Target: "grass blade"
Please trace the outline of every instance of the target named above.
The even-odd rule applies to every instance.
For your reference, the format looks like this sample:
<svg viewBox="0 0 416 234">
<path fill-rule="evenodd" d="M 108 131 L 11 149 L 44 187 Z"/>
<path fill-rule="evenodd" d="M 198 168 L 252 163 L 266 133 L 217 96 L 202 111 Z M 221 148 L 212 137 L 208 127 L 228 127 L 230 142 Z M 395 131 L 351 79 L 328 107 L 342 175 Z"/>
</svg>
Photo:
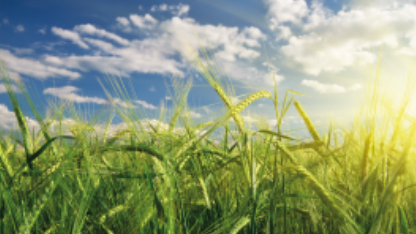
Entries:
<svg viewBox="0 0 416 234">
<path fill-rule="evenodd" d="M 403 209 L 399 204 L 398 207 L 398 211 L 400 215 L 400 226 L 403 234 L 409 234 L 409 230 L 407 220 L 406 215 Z"/>
<path fill-rule="evenodd" d="M 7 71 L 6 72 L 5 65 L 1 63 L 0 64 L 0 79 L 3 83 L 11 100 L 13 109 L 23 138 L 23 145 L 25 150 L 26 156 L 27 157 L 32 153 L 33 149 L 33 145 L 32 141 L 30 137 L 30 132 L 27 123 L 21 110 L 20 109 L 18 101 L 13 90 L 12 82 Z M 30 163 L 29 167 L 32 169 L 32 165 Z"/>
<path fill-rule="evenodd" d="M 32 229 L 35 224 L 38 217 L 50 198 L 52 197 L 52 195 L 56 188 L 59 184 L 61 179 L 61 175 L 57 174 L 51 181 L 49 185 L 45 190 L 45 191 L 41 196 L 39 200 L 35 204 L 33 208 L 33 211 L 29 213 L 29 214 L 26 218 L 25 216 L 25 221 L 23 225 L 21 225 L 19 229 L 19 233 L 23 233 L 30 234 Z"/>
<path fill-rule="evenodd" d="M 258 131 L 258 132 L 267 134 L 280 137 L 286 139 L 291 140 L 295 140 L 295 139 L 285 135 L 281 134 L 265 129 L 262 129 Z"/>
<path fill-rule="evenodd" d="M 54 141 L 59 138 L 70 139 L 75 139 L 75 137 L 71 136 L 67 136 L 64 135 L 60 136 L 54 137 L 49 140 L 38 150 L 35 153 L 31 155 L 27 158 L 27 162 L 29 166 L 30 168 L 31 166 L 33 161 L 43 153 L 52 143 Z"/>
<path fill-rule="evenodd" d="M 164 157 L 164 155 L 158 151 L 144 144 L 138 143 L 140 144 L 132 145 L 115 146 L 105 147 L 99 151 L 101 152 L 110 151 L 129 151 L 144 152 L 155 157 L 161 161 L 163 161 Z"/>
</svg>

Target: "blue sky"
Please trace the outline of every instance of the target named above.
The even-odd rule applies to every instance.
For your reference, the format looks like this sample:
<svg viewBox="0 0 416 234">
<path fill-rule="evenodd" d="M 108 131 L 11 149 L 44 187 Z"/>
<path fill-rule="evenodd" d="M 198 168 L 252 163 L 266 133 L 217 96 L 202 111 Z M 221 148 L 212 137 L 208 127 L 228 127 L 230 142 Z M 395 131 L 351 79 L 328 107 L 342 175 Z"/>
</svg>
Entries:
<svg viewBox="0 0 416 234">
<path fill-rule="evenodd" d="M 389 91 L 396 91 L 403 84 L 416 54 L 416 1 L 404 0 L 345 1 L 337 0 L 236 0 L 156 1 L 64 0 L 60 1 L 46 0 L 32 1 L 4 0 L 0 8 L 0 57 L 6 64 L 12 79 L 22 79 L 28 88 L 41 113 L 45 114 L 48 100 L 73 100 L 76 105 L 97 110 L 105 107 L 108 98 L 97 80 L 105 81 L 109 75 L 120 77 L 124 84 L 137 95 L 131 100 L 136 108 L 146 112 L 150 121 L 158 118 L 162 101 L 167 109 L 173 106 L 166 86 L 172 78 L 193 79 L 193 87 L 190 92 L 188 101 L 190 108 L 189 112 L 197 123 L 213 119 L 218 111 L 224 108 L 216 94 L 178 51 L 184 48 L 178 41 L 184 39 L 197 50 L 202 46 L 211 51 L 235 85 L 235 98 L 242 99 L 244 95 L 262 89 L 273 90 L 273 69 L 277 75 L 279 98 L 289 89 L 301 92 L 308 96 L 296 96 L 317 125 L 325 126 L 330 116 L 339 120 L 351 118 L 359 106 L 366 78 L 374 74 L 379 51 L 383 49 L 382 76 L 391 81 Z M 258 114 L 273 124 L 274 112 L 272 101 L 264 99 L 254 103 L 242 114 L 248 123 Z M 8 130 L 17 124 L 4 86 L 0 84 L 0 127 Z M 300 119 L 293 107 L 286 120 L 292 127 L 300 124 Z M 33 126 L 37 126 L 30 110 L 26 109 L 25 113 Z M 199 45 L 194 33 L 201 39 Z M 113 91 L 110 85 L 106 85 L 107 90 Z M 124 105 L 121 99 L 117 105 Z M 115 120 L 114 129 L 119 124 Z"/>
</svg>

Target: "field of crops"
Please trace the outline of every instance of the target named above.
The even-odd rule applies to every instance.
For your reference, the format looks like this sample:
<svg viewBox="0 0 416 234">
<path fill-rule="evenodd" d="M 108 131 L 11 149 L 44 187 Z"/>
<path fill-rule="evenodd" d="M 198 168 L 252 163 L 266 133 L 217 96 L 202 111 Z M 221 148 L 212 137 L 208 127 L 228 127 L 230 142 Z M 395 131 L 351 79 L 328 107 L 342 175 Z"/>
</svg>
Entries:
<svg viewBox="0 0 416 234">
<path fill-rule="evenodd" d="M 0 77 L 8 92 L 23 141 L 10 135 L 0 139 L 0 233 L 248 233 L 369 233 L 416 233 L 416 195 L 415 144 L 416 122 L 406 112 L 413 85 L 407 85 L 401 106 L 395 107 L 386 100 L 378 83 L 379 71 L 366 88 L 366 98 L 355 120 L 347 125 L 331 125 L 326 135 L 319 134 L 301 103 L 295 100 L 297 92 L 287 92 L 283 99 L 279 101 L 279 93 L 262 90 L 252 93 L 239 103 L 233 104 L 223 84 L 212 68 L 196 58 L 194 64 L 221 99 L 225 107 L 224 113 L 214 121 L 195 125 L 191 119 L 180 114 L 187 109 L 187 94 L 193 83 L 185 83 L 177 93 L 176 108 L 164 128 L 153 125 L 131 110 L 117 108 L 118 113 L 129 127 L 110 137 L 107 131 L 112 119 L 108 119 L 106 131 L 99 139 L 90 123 L 81 121 L 70 128 L 72 135 L 52 134 L 48 129 L 51 124 L 64 118 L 63 111 L 68 106 L 62 105 L 55 108 L 51 117 L 42 119 L 22 83 L 17 84 L 42 129 L 36 133 L 31 132 L 12 87 L 12 83 L 5 67 L 1 69 Z M 256 129 L 247 128 L 240 113 L 258 99 L 270 99 L 274 104 L 277 123 L 275 127 L 259 123 Z M 288 108 L 295 108 L 310 135 L 309 140 L 298 140 L 281 129 Z M 113 82 L 114 91 L 124 98 L 120 83 Z M 213 132 L 221 133 L 220 138 L 212 139 Z M 230 118 L 236 124 L 230 126 Z"/>
</svg>

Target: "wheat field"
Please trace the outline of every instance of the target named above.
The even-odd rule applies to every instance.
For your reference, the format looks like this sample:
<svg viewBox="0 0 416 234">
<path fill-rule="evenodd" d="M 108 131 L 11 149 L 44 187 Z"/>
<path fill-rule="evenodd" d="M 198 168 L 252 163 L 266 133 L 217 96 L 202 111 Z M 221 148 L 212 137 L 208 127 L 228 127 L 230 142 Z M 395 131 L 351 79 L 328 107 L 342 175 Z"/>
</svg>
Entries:
<svg viewBox="0 0 416 234">
<path fill-rule="evenodd" d="M 326 134 L 319 133 L 300 102 L 296 100 L 296 92 L 287 92 L 283 101 L 279 101 L 276 83 L 273 94 L 266 90 L 254 92 L 238 103 L 232 104 L 230 88 L 223 83 L 213 66 L 195 56 L 193 64 L 219 96 L 224 105 L 224 113 L 213 121 L 197 124 L 189 117 L 180 114 L 187 110 L 187 94 L 192 87 L 192 82 L 183 83 L 181 90 L 177 90 L 175 110 L 169 114 L 162 108 L 159 119 L 168 123 L 165 128 L 143 121 L 145 113 L 137 114 L 131 109 L 116 109 L 128 127 L 111 136 L 107 133 L 112 119 L 107 119 L 105 133 L 99 138 L 94 129 L 95 121 L 78 120 L 70 127 L 71 135 L 49 131 L 51 124 L 66 118 L 63 111 L 75 109 L 70 103 L 62 103 L 53 107 L 52 117 L 41 117 L 23 83 L 18 83 L 19 88 L 41 128 L 38 132 L 31 131 L 23 114 L 5 65 L 1 68 L 0 78 L 7 89 L 17 121 L 22 141 L 11 135 L 2 135 L 0 146 L 0 233 L 219 233 L 369 233 L 416 233 L 416 204 L 415 145 L 416 121 L 405 112 L 408 102 L 405 97 L 401 107 L 392 106 L 381 94 L 378 84 L 379 71 L 366 88 L 366 99 L 354 121 L 348 125 L 332 125 Z M 256 130 L 246 126 L 240 113 L 258 99 L 268 99 L 275 108 L 277 125 L 272 127 L 259 123 Z M 283 131 L 282 123 L 289 108 L 296 109 L 310 135 L 307 139 L 298 139 Z M 124 91 L 122 83 L 109 79 L 116 94 L 128 102 L 128 96 Z M 219 138 L 213 139 L 213 132 L 220 133 Z M 107 95 L 112 99 L 110 92 L 104 88 Z M 231 118 L 236 125 L 229 125 Z M 411 94 L 410 88 L 405 93 Z"/>
</svg>

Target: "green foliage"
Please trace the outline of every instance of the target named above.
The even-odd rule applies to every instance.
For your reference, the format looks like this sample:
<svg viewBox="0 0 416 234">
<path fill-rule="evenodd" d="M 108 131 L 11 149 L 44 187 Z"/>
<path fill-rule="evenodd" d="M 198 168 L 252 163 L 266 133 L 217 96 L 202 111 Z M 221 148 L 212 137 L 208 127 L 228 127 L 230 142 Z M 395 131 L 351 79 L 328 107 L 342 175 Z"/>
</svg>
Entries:
<svg viewBox="0 0 416 234">
<path fill-rule="evenodd" d="M 194 124 L 191 118 L 181 115 L 188 110 L 187 95 L 192 83 L 186 83 L 183 89 L 176 90 L 175 108 L 169 116 L 161 110 L 161 121 L 165 115 L 171 117 L 164 128 L 162 123 L 157 126 L 143 120 L 147 117 L 142 113 L 138 115 L 130 108 L 116 108 L 129 129 L 121 129 L 107 139 L 111 120 L 107 123 L 103 137 L 98 138 L 93 120 L 88 123 L 79 119 L 73 106 L 60 106 L 49 119 L 42 119 L 37 112 L 29 95 L 21 82 L 19 87 L 30 106 L 40 127 L 38 134 L 31 133 L 13 90 L 13 83 L 3 67 L 0 74 L 8 92 L 23 140 L 19 142 L 12 135 L 0 140 L 0 233 L 222 233 L 416 233 L 415 171 L 411 169 L 416 162 L 415 136 L 416 132 L 415 119 L 405 113 L 406 100 L 401 107 L 395 108 L 378 95 L 378 71 L 373 86 L 366 91 L 367 98 L 357 119 L 349 127 L 332 124 L 326 134 L 321 136 L 299 101 L 295 101 L 293 96 L 303 94 L 289 89 L 279 106 L 276 82 L 273 95 L 265 90 L 252 93 L 238 103 L 231 103 L 232 92 L 221 83 L 216 71 L 210 64 L 204 65 L 200 59 L 193 62 L 220 97 L 225 107 L 224 113 L 212 121 Z M 244 124 L 241 114 L 251 103 L 262 98 L 270 99 L 276 111 L 276 126 L 273 130 L 266 126 L 254 131 Z M 300 139 L 283 130 L 282 123 L 293 102 L 312 139 Z M 75 123 L 69 128 L 74 136 L 62 135 L 62 109 L 70 110 Z M 127 100 L 124 85 L 113 81 L 114 91 Z M 59 134 L 49 129 L 53 123 L 60 125 Z M 378 117 L 382 110 L 387 112 L 383 119 Z M 234 120 L 236 127 L 229 126 L 230 119 Z M 109 92 L 105 90 L 110 99 L 114 102 Z M 21 145 L 25 151 L 16 150 Z"/>
</svg>

